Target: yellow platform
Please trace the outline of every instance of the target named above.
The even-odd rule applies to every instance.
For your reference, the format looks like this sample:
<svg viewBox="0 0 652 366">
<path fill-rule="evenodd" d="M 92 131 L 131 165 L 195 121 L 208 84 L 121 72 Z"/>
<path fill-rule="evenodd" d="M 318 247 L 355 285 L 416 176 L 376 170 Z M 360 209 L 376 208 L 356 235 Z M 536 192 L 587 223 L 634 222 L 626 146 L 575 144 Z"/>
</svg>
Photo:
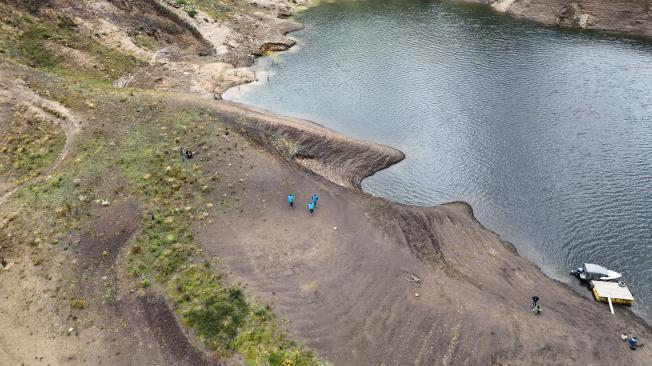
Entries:
<svg viewBox="0 0 652 366">
<path fill-rule="evenodd" d="M 613 282 L 599 281 L 592 281 L 593 286 L 592 291 L 597 302 L 598 301 L 607 303 L 610 297 L 613 304 L 617 304 L 630 305 L 634 303 L 634 299 L 629 289 L 625 286 L 621 286 L 617 283 Z"/>
</svg>

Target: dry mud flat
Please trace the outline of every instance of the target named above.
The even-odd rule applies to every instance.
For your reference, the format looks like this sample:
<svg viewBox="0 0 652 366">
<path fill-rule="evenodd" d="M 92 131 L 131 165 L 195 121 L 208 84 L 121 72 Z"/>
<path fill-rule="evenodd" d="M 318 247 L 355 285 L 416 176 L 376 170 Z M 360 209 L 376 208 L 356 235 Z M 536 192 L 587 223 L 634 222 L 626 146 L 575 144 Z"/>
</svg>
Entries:
<svg viewBox="0 0 652 366">
<path fill-rule="evenodd" d="M 606 306 L 581 296 L 566 286 L 545 276 L 532 262 L 519 256 L 512 247 L 475 220 L 471 209 L 466 203 L 452 203 L 430 208 L 411 207 L 388 202 L 353 189 L 334 184 L 292 162 L 288 163 L 269 153 L 256 153 L 257 167 L 242 183 L 247 192 L 256 192 L 225 212 L 224 222 L 196 227 L 196 234 L 207 253 L 222 258 L 235 277 L 248 285 L 253 292 L 274 303 L 276 311 L 289 319 L 289 327 L 308 345 L 336 365 L 411 365 L 456 364 L 479 365 L 502 364 L 530 365 L 611 364 L 650 365 L 652 347 L 644 347 L 632 353 L 619 338 L 621 333 L 636 334 L 646 342 L 652 334 L 648 325 L 625 309 L 618 308 L 615 316 L 610 315 Z M 332 173 L 329 163 L 353 167 L 361 172 L 341 170 L 338 182 L 357 182 L 348 177 L 369 174 L 373 166 L 359 166 L 360 151 L 367 151 L 379 169 L 402 158 L 400 152 L 383 146 L 352 140 L 309 122 L 274 116 L 265 117 L 261 111 L 226 102 L 206 106 L 225 119 L 233 122 L 263 146 L 293 146 L 294 156 L 305 166 L 306 155 L 295 152 L 314 151 L 312 164 Z M 310 217 L 304 207 L 312 193 L 320 194 L 319 206 L 315 215 Z M 532 295 L 541 296 L 544 313 L 535 317 L 529 309 Z M 420 286 L 403 279 L 403 270 L 415 273 L 423 280 Z M 288 193 L 294 193 L 298 200 L 296 209 L 289 209 L 284 201 Z"/>
</svg>

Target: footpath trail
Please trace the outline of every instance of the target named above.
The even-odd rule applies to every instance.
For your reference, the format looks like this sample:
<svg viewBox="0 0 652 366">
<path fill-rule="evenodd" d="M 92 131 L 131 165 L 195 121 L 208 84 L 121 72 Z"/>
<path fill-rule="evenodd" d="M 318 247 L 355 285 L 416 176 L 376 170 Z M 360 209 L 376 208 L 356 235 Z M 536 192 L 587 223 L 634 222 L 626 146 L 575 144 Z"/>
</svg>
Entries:
<svg viewBox="0 0 652 366">
<path fill-rule="evenodd" d="M 0 75 L 0 102 L 12 102 L 19 101 L 29 107 L 31 112 L 35 113 L 47 121 L 57 124 L 64 131 L 66 140 L 64 145 L 58 156 L 52 164 L 37 176 L 19 184 L 0 196 L 0 205 L 4 204 L 11 196 L 23 188 L 30 184 L 46 179 L 49 174 L 59 167 L 68 154 L 74 141 L 74 137 L 81 131 L 81 122 L 74 116 L 72 112 L 59 103 L 46 99 L 38 95 L 26 87 L 22 81 L 17 79 L 11 80 L 4 76 Z"/>
</svg>

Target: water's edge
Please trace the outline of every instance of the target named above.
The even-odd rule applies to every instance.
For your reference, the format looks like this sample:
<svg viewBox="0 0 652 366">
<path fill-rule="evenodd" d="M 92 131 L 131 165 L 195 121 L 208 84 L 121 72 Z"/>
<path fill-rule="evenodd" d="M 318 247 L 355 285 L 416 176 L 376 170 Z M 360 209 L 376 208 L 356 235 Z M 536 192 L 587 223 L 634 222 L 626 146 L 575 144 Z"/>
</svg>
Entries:
<svg viewBox="0 0 652 366">
<path fill-rule="evenodd" d="M 408 158 L 405 153 L 396 148 L 365 139 L 351 138 L 337 131 L 313 121 L 285 116 L 260 108 L 229 100 L 219 100 L 219 109 L 229 117 L 229 122 L 241 127 L 246 127 L 246 135 L 270 151 L 285 158 L 289 162 L 309 171 L 335 184 L 352 189 L 394 205 L 410 208 L 437 208 L 458 204 L 468 207 L 468 215 L 487 232 L 500 238 L 501 242 L 510 247 L 517 256 L 525 258 L 547 277 L 578 295 L 588 300 L 593 300 L 592 296 L 581 293 L 567 282 L 554 275 L 553 270 L 546 270 L 531 258 L 520 253 L 515 245 L 503 238 L 500 234 L 486 226 L 476 217 L 470 203 L 463 200 L 455 200 L 431 206 L 421 206 L 396 202 L 384 197 L 375 196 L 363 190 L 361 184 L 363 180 Z M 484 1 L 481 6 L 486 6 L 499 14 L 545 26 L 555 27 L 554 25 L 523 17 L 515 17 L 508 12 L 498 11 Z M 652 324 L 628 307 L 623 309 L 652 329 Z M 297 145 L 297 149 L 278 149 L 287 144 L 288 140 Z M 555 28 L 580 28 L 576 26 L 560 24 Z M 296 51 L 295 45 L 280 53 Z M 628 36 L 641 36 L 636 34 L 629 34 L 623 31 L 618 33 Z M 461 2 L 478 4 L 478 1 L 461 0 Z M 320 1 L 310 2 L 309 6 L 318 6 Z M 597 29 L 601 34 L 614 32 Z M 304 9 L 295 9 L 295 15 Z M 256 80 L 242 82 L 248 85 Z M 370 153 L 360 153 L 368 149 Z M 290 34 L 300 29 L 287 32 Z M 234 85 L 230 90 L 240 85 Z"/>
</svg>

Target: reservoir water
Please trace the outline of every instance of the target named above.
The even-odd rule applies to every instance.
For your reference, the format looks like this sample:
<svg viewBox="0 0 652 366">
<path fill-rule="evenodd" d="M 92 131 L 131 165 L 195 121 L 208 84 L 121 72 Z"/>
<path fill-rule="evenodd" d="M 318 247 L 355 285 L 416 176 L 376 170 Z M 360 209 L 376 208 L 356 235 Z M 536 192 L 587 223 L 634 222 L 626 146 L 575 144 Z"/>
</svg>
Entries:
<svg viewBox="0 0 652 366">
<path fill-rule="evenodd" d="M 278 113 L 309 119 L 345 134 L 395 147 L 406 153 L 406 160 L 363 181 L 364 191 L 393 200 L 418 205 L 432 205 L 455 200 L 469 201 L 481 222 L 515 245 L 520 253 L 535 261 L 548 274 L 577 288 L 579 292 L 589 297 L 589 292 L 567 274 L 571 268 L 585 262 L 598 263 L 623 274 L 637 300 L 634 311 L 652 323 L 652 44 L 595 33 L 547 28 L 498 16 L 485 7 L 413 0 L 326 2 L 300 13 L 298 18 L 307 28 L 294 34 L 299 44 L 291 51 L 258 60 L 259 82 L 231 89 L 224 97 Z"/>
</svg>

